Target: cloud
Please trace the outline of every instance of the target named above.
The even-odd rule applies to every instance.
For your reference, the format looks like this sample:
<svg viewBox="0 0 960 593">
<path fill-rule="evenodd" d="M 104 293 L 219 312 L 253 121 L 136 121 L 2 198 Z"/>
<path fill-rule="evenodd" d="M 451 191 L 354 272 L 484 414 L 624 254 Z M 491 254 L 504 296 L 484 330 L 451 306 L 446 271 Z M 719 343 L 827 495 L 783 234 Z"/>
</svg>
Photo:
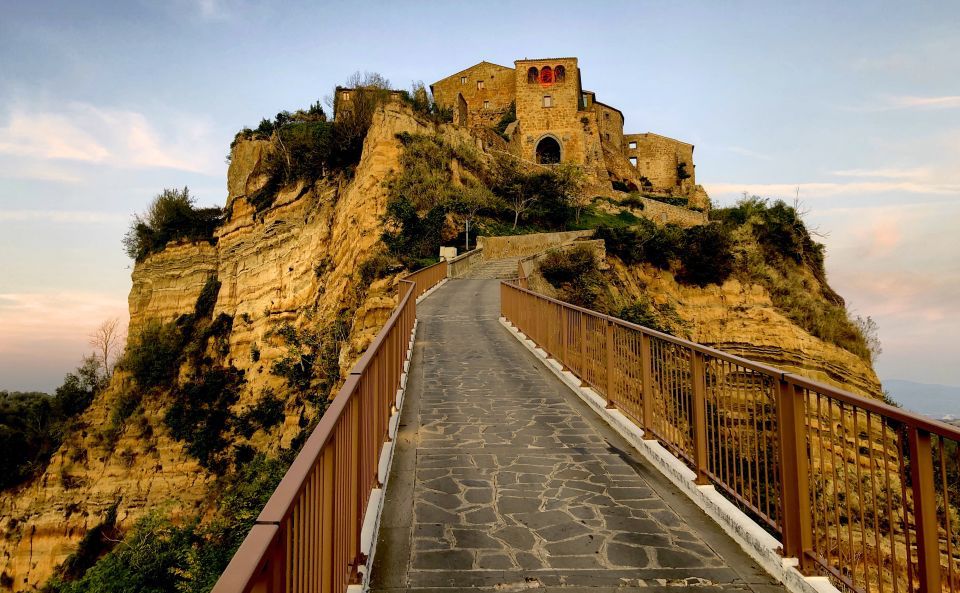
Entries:
<svg viewBox="0 0 960 593">
<path fill-rule="evenodd" d="M 774 159 L 771 156 L 738 146 L 725 146 L 723 149 L 729 152 L 761 160 L 770 161 Z"/>
<path fill-rule="evenodd" d="M 841 108 L 847 111 L 861 112 L 865 113 L 901 110 L 924 110 L 955 109 L 960 108 L 960 95 L 925 96 L 902 95 L 898 96 L 888 95 L 880 97 L 877 101 L 868 104 Z"/>
<path fill-rule="evenodd" d="M 40 359 L 45 355 L 43 349 L 52 344 L 75 344 L 77 358 L 89 349 L 85 345 L 88 336 L 101 321 L 115 317 L 127 320 L 127 302 L 113 294 L 78 292 L 59 292 L 55 293 L 0 293 L 0 354 L 32 352 Z"/>
<path fill-rule="evenodd" d="M 729 195 L 740 194 L 745 191 L 750 194 L 771 197 L 794 196 L 799 188 L 801 196 L 806 199 L 833 196 L 856 195 L 897 192 L 910 194 L 955 195 L 960 194 L 960 183 L 917 182 L 905 181 L 865 181 L 848 183 L 826 182 L 772 183 L 759 184 L 753 183 L 736 183 L 720 182 L 703 184 L 708 192 L 715 195 Z"/>
<path fill-rule="evenodd" d="M 830 173 L 835 176 L 850 177 L 875 178 L 904 179 L 917 179 L 930 178 L 932 169 L 924 167 L 922 168 L 900 169 L 896 168 L 878 169 L 856 169 L 840 170 Z"/>
<path fill-rule="evenodd" d="M 0 222 L 39 221 L 62 223 L 84 223 L 93 224 L 123 222 L 129 220 L 129 215 L 125 214 L 110 212 L 86 211 L 44 210 L 0 210 Z"/>
<path fill-rule="evenodd" d="M 160 127 L 171 132 L 165 136 L 158 132 L 157 127 L 141 112 L 118 109 L 106 109 L 83 103 L 71 103 L 62 111 L 35 110 L 31 107 L 17 106 L 10 111 L 5 125 L 0 126 L 0 154 L 43 162 L 68 161 L 124 168 L 167 168 L 213 175 L 222 173 L 211 139 L 211 127 L 208 121 L 183 116 L 170 118 Z"/>
</svg>

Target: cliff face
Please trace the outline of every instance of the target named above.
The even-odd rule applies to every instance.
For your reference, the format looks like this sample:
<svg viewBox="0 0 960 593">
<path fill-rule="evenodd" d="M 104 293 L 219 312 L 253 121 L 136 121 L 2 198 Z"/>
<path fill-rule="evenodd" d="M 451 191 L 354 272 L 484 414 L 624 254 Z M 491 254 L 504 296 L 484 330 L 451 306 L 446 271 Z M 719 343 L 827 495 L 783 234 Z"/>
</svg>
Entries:
<svg viewBox="0 0 960 593">
<path fill-rule="evenodd" d="M 666 305 L 675 309 L 686 331 L 685 338 L 737 355 L 813 378 L 862 395 L 880 398 L 882 393 L 880 383 L 871 365 L 851 352 L 815 337 L 794 323 L 775 307 L 767 291 L 759 284 L 745 284 L 735 279 L 729 279 L 721 285 L 714 284 L 702 288 L 678 284 L 671 273 L 639 265 L 627 266 L 615 258 L 611 258 L 612 290 L 619 299 L 626 302 L 647 298 L 660 305 Z"/>
<path fill-rule="evenodd" d="M 286 396 L 284 380 L 270 373 L 271 366 L 286 350 L 268 333 L 282 323 L 321 326 L 336 318 L 346 307 L 355 310 L 346 341 L 338 356 L 341 369 L 349 369 L 395 307 L 394 277 L 376 281 L 371 287 L 358 286 L 358 267 L 378 250 L 386 201 L 385 179 L 396 166 L 401 149 L 395 134 L 437 131 L 397 105 L 387 105 L 376 114 L 352 179 L 292 187 L 282 191 L 269 209 L 258 213 L 245 199 L 265 184 L 262 165 L 269 144 L 263 141 L 239 141 L 233 149 L 228 182 L 228 220 L 216 232 L 216 241 L 170 245 L 135 266 L 129 300 L 131 337 L 150 320 L 165 322 L 192 310 L 207 279 L 214 275 L 221 283 L 213 314 L 233 316 L 225 360 L 244 373 L 246 379 L 234 411 L 249 408 L 268 387 L 285 399 L 284 421 L 272 429 L 257 431 L 248 441 L 261 452 L 287 445 L 300 428 L 298 423 L 304 404 Z M 21 488 L 0 494 L 0 520 L 5 535 L 0 543 L 0 569 L 15 590 L 32 590 L 43 584 L 89 529 L 101 522 L 108 508 L 116 502 L 118 523 L 123 529 L 152 508 L 174 514 L 203 512 L 209 485 L 215 477 L 188 455 L 183 444 L 171 438 L 162 418 L 170 403 L 166 393 L 151 392 L 142 399 L 143 417 L 125 427 L 113 445 L 99 437 L 99 429 L 109 423 L 116 403 L 130 387 L 129 378 L 119 371 L 80 419 L 78 429 L 67 437 L 42 476 Z"/>
</svg>

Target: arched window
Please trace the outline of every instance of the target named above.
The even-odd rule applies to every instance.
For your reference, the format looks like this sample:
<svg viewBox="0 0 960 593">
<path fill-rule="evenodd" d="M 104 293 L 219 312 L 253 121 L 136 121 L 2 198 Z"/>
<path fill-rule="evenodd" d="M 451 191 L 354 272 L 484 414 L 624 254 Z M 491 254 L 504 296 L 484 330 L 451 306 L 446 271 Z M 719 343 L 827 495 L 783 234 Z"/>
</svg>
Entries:
<svg viewBox="0 0 960 593">
<path fill-rule="evenodd" d="M 555 164 L 560 162 L 561 158 L 561 148 L 559 142 L 554 138 L 550 136 L 546 136 L 538 142 L 536 149 L 536 159 L 539 164 Z"/>
<path fill-rule="evenodd" d="M 539 75 L 537 67 L 529 67 L 527 75 L 527 80 L 528 84 L 532 84 L 537 83 L 539 79 Z"/>
<path fill-rule="evenodd" d="M 565 67 L 559 64 L 554 70 L 554 78 L 556 83 L 561 83 L 565 81 Z"/>
<path fill-rule="evenodd" d="M 554 82 L 553 71 L 549 66 L 544 66 L 540 72 L 540 83 L 546 85 L 552 84 Z"/>
</svg>

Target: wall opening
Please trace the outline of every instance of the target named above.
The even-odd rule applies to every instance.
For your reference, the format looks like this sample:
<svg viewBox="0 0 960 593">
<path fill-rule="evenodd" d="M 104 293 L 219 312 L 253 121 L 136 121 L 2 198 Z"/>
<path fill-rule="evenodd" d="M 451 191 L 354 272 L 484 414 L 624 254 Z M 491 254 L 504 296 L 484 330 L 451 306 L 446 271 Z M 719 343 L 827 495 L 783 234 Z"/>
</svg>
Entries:
<svg viewBox="0 0 960 593">
<path fill-rule="evenodd" d="M 637 157 L 629 157 L 629 160 L 632 166 L 636 168 L 638 160 Z"/>
<path fill-rule="evenodd" d="M 549 85 L 554 82 L 553 73 L 552 69 L 548 66 L 544 66 L 540 72 L 540 83 L 543 85 Z"/>
<path fill-rule="evenodd" d="M 559 142 L 554 138 L 550 136 L 546 136 L 539 141 L 536 148 L 536 159 L 539 164 L 555 164 L 560 162 L 561 158 L 561 148 Z"/>
<path fill-rule="evenodd" d="M 559 64 L 554 70 L 554 78 L 556 83 L 561 83 L 565 81 L 565 67 Z"/>
<path fill-rule="evenodd" d="M 539 78 L 539 73 L 537 67 L 529 67 L 527 75 L 527 80 L 528 84 L 534 84 L 538 82 Z"/>
<path fill-rule="evenodd" d="M 456 124 L 462 126 L 467 126 L 468 112 L 467 104 L 462 94 L 458 94 L 456 117 Z"/>
</svg>

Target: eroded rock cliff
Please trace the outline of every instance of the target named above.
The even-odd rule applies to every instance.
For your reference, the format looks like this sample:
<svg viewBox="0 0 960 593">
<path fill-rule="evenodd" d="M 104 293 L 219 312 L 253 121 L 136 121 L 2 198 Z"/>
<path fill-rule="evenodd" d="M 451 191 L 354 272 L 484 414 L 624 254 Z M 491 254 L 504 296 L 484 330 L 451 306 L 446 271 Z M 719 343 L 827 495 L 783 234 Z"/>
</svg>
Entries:
<svg viewBox="0 0 960 593">
<path fill-rule="evenodd" d="M 399 105 L 390 103 L 376 113 L 352 177 L 327 178 L 311 185 L 299 184 L 281 191 L 269 207 L 258 212 L 249 200 L 266 182 L 263 165 L 270 143 L 260 140 L 238 140 L 233 149 L 228 179 L 227 218 L 211 242 L 172 244 L 135 265 L 129 299 L 131 337 L 153 320 L 167 322 L 192 311 L 208 279 L 214 277 L 221 283 L 212 314 L 232 317 L 223 361 L 243 373 L 245 381 L 232 411 L 239 413 L 251 407 L 268 389 L 282 396 L 284 420 L 269 430 L 257 430 L 246 442 L 266 453 L 287 445 L 301 431 L 309 403 L 285 395 L 284 379 L 271 373 L 271 365 L 287 351 L 272 333 L 280 325 L 323 327 L 347 313 L 349 333 L 339 350 L 339 367 L 349 369 L 395 307 L 395 275 L 362 287 L 359 272 L 360 265 L 379 250 L 387 191 L 383 181 L 397 165 L 401 147 L 395 134 L 435 132 L 470 139 L 463 133 L 420 121 Z M 160 510 L 173 515 L 203 513 L 209 506 L 208 487 L 217 477 L 188 454 L 183 443 L 172 438 L 162 419 L 171 402 L 163 389 L 144 396 L 135 422 L 126 422 L 112 440 L 103 438 L 102 429 L 111 423 L 118 404 L 130 390 L 130 376 L 118 370 L 108 388 L 96 398 L 40 477 L 17 489 L 0 494 L 0 516 L 4 536 L 0 544 L 0 564 L 4 587 L 27 591 L 40 587 L 72 552 L 87 531 L 102 521 L 110 506 L 117 504 L 117 524 L 123 529 L 150 510 Z"/>
</svg>

